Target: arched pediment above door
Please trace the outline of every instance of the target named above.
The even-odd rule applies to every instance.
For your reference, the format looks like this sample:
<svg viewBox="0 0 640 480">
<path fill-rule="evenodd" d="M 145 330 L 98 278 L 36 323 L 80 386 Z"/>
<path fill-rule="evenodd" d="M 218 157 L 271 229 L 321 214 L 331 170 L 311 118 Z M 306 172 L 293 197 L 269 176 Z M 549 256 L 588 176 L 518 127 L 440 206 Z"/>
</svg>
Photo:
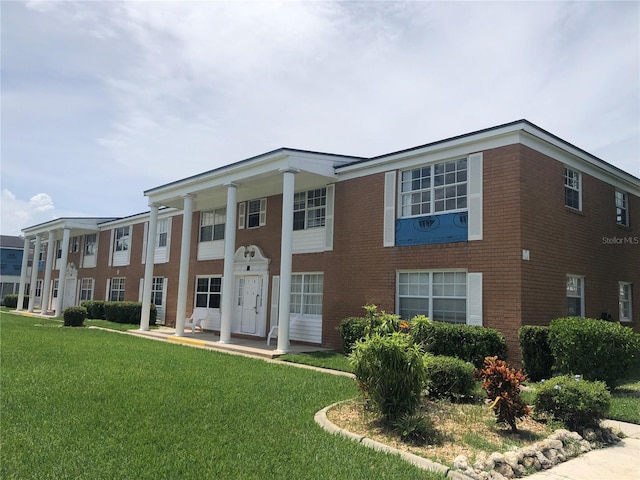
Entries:
<svg viewBox="0 0 640 480">
<path fill-rule="evenodd" d="M 241 246 L 236 250 L 234 257 L 234 269 L 236 273 L 251 271 L 252 272 L 264 272 L 268 271 L 270 259 L 266 257 L 259 246 L 251 244 L 253 245 Z"/>
</svg>

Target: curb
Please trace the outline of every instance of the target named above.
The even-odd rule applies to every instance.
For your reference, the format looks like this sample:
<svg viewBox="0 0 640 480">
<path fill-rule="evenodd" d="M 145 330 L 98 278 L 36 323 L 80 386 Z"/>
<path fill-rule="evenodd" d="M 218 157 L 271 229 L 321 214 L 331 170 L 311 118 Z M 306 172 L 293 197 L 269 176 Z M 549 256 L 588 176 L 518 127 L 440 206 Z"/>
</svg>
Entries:
<svg viewBox="0 0 640 480">
<path fill-rule="evenodd" d="M 391 454 L 398 455 L 406 461 L 424 470 L 442 474 L 454 480 L 472 480 L 471 478 L 446 466 L 419 456 L 397 449 L 371 439 L 365 436 L 351 432 L 334 424 L 328 419 L 326 414 L 328 410 L 344 402 L 344 401 L 335 403 L 324 408 L 317 412 L 314 417 L 315 422 L 322 428 L 332 434 L 345 437 L 375 450 Z"/>
</svg>

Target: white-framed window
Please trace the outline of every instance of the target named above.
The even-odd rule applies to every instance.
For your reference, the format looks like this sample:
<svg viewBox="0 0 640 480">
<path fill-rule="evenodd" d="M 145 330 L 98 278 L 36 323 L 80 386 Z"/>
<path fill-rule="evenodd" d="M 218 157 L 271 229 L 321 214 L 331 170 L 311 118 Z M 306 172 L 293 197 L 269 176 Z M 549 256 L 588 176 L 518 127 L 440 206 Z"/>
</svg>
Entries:
<svg viewBox="0 0 640 480">
<path fill-rule="evenodd" d="M 425 315 L 434 320 L 452 323 L 467 323 L 467 273 L 463 271 L 410 271 L 397 273 L 397 296 L 398 312 L 401 318 L 408 320 L 417 315 Z"/>
<path fill-rule="evenodd" d="M 267 202 L 266 197 L 262 199 L 256 199 L 245 202 L 239 204 L 238 223 L 238 229 L 251 228 L 257 228 L 266 225 L 266 214 Z"/>
<path fill-rule="evenodd" d="M 59 283 L 59 279 L 55 279 L 53 280 L 52 291 L 52 298 L 55 299 L 58 297 Z"/>
<path fill-rule="evenodd" d="M 628 214 L 628 198 L 626 192 L 616 191 L 615 193 L 616 215 L 616 223 L 620 225 L 627 226 L 629 225 Z"/>
<path fill-rule="evenodd" d="M 567 308 L 567 317 L 584 317 L 584 277 L 573 275 L 567 275 L 566 286 Z"/>
<path fill-rule="evenodd" d="M 93 300 L 94 284 L 94 278 L 84 278 L 81 280 L 80 293 L 80 301 L 89 300 Z"/>
<path fill-rule="evenodd" d="M 162 306 L 163 304 L 164 282 L 165 281 L 164 277 L 153 277 L 152 282 L 151 303 L 157 306 Z"/>
<path fill-rule="evenodd" d="M 97 243 L 97 233 L 92 233 L 94 234 L 89 234 L 85 235 L 84 254 L 86 256 L 95 255 L 96 251 Z"/>
<path fill-rule="evenodd" d="M 468 205 L 467 198 L 467 182 L 468 174 L 466 158 L 428 165 L 402 171 L 400 179 L 400 191 L 401 217 L 408 217 L 466 210 Z"/>
<path fill-rule="evenodd" d="M 301 315 L 322 315 L 323 289 L 323 273 L 306 273 L 304 274 L 293 274 L 291 278 L 291 288 L 290 313 Z"/>
<path fill-rule="evenodd" d="M 293 230 L 301 230 L 320 227 L 324 227 L 326 219 L 326 206 L 327 198 L 326 187 L 321 188 L 303 192 L 299 192 L 294 195 L 294 207 Z"/>
<path fill-rule="evenodd" d="M 109 301 L 124 301 L 125 297 L 125 293 L 126 277 L 118 277 L 116 278 L 112 278 L 110 284 Z"/>
<path fill-rule="evenodd" d="M 34 296 L 37 298 L 38 298 L 42 297 L 43 281 L 42 279 L 37 279 L 35 286 Z"/>
<path fill-rule="evenodd" d="M 119 227 L 115 229 L 114 237 L 115 243 L 114 247 L 116 252 L 121 252 L 129 250 L 130 242 L 130 226 L 126 226 L 124 227 Z"/>
<path fill-rule="evenodd" d="M 62 241 L 58 240 L 57 242 L 56 240 L 56 259 L 61 259 L 62 255 Z"/>
<path fill-rule="evenodd" d="M 75 236 L 70 238 L 69 247 L 69 253 L 75 253 L 79 251 L 80 249 L 80 238 L 79 236 Z"/>
<path fill-rule="evenodd" d="M 221 295 L 222 277 L 218 276 L 209 276 L 205 277 L 196 277 L 195 307 L 216 308 L 220 308 L 221 302 Z"/>
<path fill-rule="evenodd" d="M 573 208 L 577 210 L 581 210 L 581 173 L 566 167 L 564 169 L 565 200 L 565 206 Z"/>
<path fill-rule="evenodd" d="M 619 321 L 632 321 L 632 284 L 627 282 L 619 282 Z"/>
<path fill-rule="evenodd" d="M 200 230 L 199 241 L 204 242 L 224 239 L 224 235 L 226 219 L 226 208 L 221 208 L 213 210 L 202 211 L 200 217 Z"/>
<path fill-rule="evenodd" d="M 155 246 L 157 248 L 162 248 L 167 246 L 168 242 L 168 231 L 170 223 L 169 219 L 159 219 L 157 223 L 156 241 Z"/>
</svg>

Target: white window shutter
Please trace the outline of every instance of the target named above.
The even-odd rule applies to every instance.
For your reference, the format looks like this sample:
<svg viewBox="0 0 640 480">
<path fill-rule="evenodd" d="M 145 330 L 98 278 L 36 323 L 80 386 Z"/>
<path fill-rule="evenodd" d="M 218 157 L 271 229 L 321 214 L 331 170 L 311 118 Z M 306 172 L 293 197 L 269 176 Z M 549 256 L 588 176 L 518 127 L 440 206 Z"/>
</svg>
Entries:
<svg viewBox="0 0 640 480">
<path fill-rule="evenodd" d="M 144 284 L 144 278 L 140 278 L 139 285 L 139 296 L 138 301 L 142 303 Z"/>
<path fill-rule="evenodd" d="M 335 189 L 335 185 L 327 185 L 326 190 L 325 224 L 325 251 L 333 251 L 334 220 Z"/>
<path fill-rule="evenodd" d="M 246 202 L 243 202 L 238 204 L 238 229 L 244 229 L 245 227 L 246 206 Z"/>
<path fill-rule="evenodd" d="M 105 300 L 106 301 L 110 301 L 110 293 L 111 279 L 107 279 L 106 283 Z"/>
<path fill-rule="evenodd" d="M 108 260 L 108 266 L 112 266 L 113 261 L 114 249 L 114 245 L 115 229 L 112 229 L 110 235 L 110 246 Z"/>
<path fill-rule="evenodd" d="M 266 215 L 267 203 L 267 199 L 265 198 L 260 200 L 260 207 L 259 222 L 259 226 L 265 226 L 267 217 Z"/>
<path fill-rule="evenodd" d="M 145 222 L 144 225 L 143 239 L 142 256 L 142 264 L 146 264 L 146 253 L 148 241 L 148 238 L 149 222 Z"/>
<path fill-rule="evenodd" d="M 468 241 L 482 240 L 483 236 L 483 153 L 480 152 L 469 155 L 468 160 Z"/>
<path fill-rule="evenodd" d="M 170 258 L 171 233 L 172 223 L 172 217 L 167 218 L 167 238 L 165 258 L 165 262 L 169 262 Z"/>
<path fill-rule="evenodd" d="M 277 324 L 278 320 L 279 306 L 279 295 L 280 281 L 280 277 L 274 275 L 272 281 L 271 302 L 270 311 L 271 327 Z"/>
<path fill-rule="evenodd" d="M 390 171 L 385 173 L 384 200 L 384 217 L 383 240 L 383 247 L 390 247 L 395 246 L 395 226 L 396 212 L 395 208 L 396 198 L 396 171 Z"/>
<path fill-rule="evenodd" d="M 467 298 L 467 324 L 472 325 L 483 326 L 483 321 L 482 314 L 483 310 L 482 273 L 468 273 L 467 276 L 468 289 Z"/>
</svg>

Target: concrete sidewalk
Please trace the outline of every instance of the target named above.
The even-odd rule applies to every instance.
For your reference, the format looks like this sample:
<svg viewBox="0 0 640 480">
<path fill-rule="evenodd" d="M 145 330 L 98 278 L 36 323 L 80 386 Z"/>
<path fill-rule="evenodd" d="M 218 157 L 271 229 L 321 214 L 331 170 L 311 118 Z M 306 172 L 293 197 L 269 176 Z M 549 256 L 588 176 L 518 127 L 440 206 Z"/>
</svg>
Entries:
<svg viewBox="0 0 640 480">
<path fill-rule="evenodd" d="M 606 448 L 591 451 L 557 465 L 550 469 L 527 476 L 527 480 L 605 480 L 609 479 L 624 480 L 633 480 L 640 479 L 640 425 L 631 424 L 612 420 L 607 420 L 602 423 L 616 431 L 621 431 L 627 436 L 617 444 Z"/>
</svg>

